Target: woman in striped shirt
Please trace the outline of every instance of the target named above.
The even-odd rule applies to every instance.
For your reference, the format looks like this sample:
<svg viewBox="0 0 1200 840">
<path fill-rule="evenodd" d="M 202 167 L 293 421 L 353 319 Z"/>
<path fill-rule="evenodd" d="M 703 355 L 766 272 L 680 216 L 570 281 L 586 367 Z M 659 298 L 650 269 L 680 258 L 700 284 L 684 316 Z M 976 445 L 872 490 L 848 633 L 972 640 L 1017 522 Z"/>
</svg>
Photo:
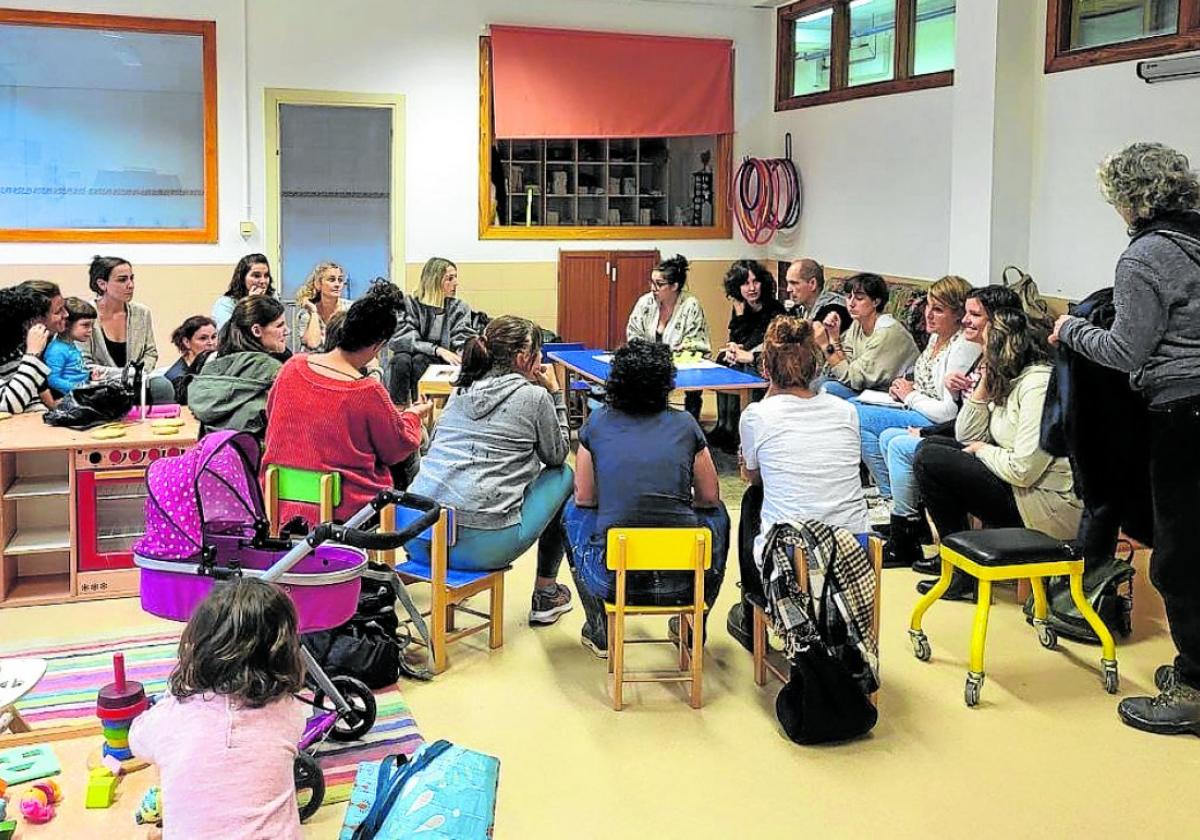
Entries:
<svg viewBox="0 0 1200 840">
<path fill-rule="evenodd" d="M 41 357 L 51 337 L 50 332 L 42 321 L 50 313 L 50 301 L 32 289 L 24 288 L 7 288 L 0 290 L 0 411 L 17 414 L 39 404 L 39 394 L 45 390 L 49 369 Z"/>
</svg>

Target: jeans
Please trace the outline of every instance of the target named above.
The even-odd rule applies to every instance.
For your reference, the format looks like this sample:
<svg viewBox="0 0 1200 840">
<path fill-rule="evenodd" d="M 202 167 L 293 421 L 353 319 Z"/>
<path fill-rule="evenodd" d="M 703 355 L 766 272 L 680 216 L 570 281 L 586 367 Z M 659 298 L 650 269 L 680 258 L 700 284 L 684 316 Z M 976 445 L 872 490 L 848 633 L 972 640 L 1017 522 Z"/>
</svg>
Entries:
<svg viewBox="0 0 1200 840">
<path fill-rule="evenodd" d="M 1200 563 L 1197 559 L 1195 545 L 1196 537 L 1192 522 L 1200 508 L 1200 403 L 1200 397 L 1193 397 L 1150 410 L 1150 472 L 1154 517 L 1154 546 L 1150 563 L 1150 579 L 1163 598 L 1169 629 L 1178 652 L 1174 673 L 1179 681 L 1194 688 L 1200 688 Z"/>
<path fill-rule="evenodd" d="M 563 509 L 563 524 L 572 573 L 581 605 L 585 613 L 585 633 L 597 643 L 606 639 L 607 629 L 604 602 L 616 596 L 615 572 L 608 569 L 606 563 L 606 535 L 597 531 L 597 509 L 578 507 L 571 497 Z M 688 603 L 692 597 L 692 574 L 687 572 L 635 572 L 629 574 L 627 582 L 627 603 L 634 605 L 668 605 Z M 717 508 L 695 511 L 699 526 L 708 528 L 712 535 L 712 562 L 704 577 L 704 602 L 710 607 L 715 601 L 724 577 L 727 559 L 731 519 L 722 503 Z"/>
<path fill-rule="evenodd" d="M 856 391 L 841 383 L 832 379 L 825 379 L 821 384 L 819 390 L 837 397 L 848 400 L 858 396 L 860 392 Z"/>
<path fill-rule="evenodd" d="M 980 459 L 965 451 L 956 440 L 943 437 L 928 437 L 917 450 L 913 467 L 921 496 L 925 500 L 926 508 L 942 538 L 968 529 L 970 515 L 978 516 L 988 528 L 1024 527 L 1010 484 L 997 477 Z"/>
<path fill-rule="evenodd" d="M 393 402 L 399 405 L 407 405 L 416 399 L 418 382 L 431 364 L 435 361 L 434 357 L 415 352 L 398 352 L 392 352 L 388 374 L 388 390 Z"/>
<path fill-rule="evenodd" d="M 875 479 L 881 496 L 886 498 L 893 496 L 887 461 L 881 445 L 882 441 L 881 436 L 884 432 L 896 429 L 906 433 L 906 427 L 925 427 L 931 425 L 931 421 L 919 412 L 911 409 L 882 406 L 853 401 L 859 417 L 861 450 L 862 458 Z"/>
<path fill-rule="evenodd" d="M 879 446 L 886 466 L 884 478 L 876 475 L 881 494 L 892 496 L 894 516 L 909 517 L 917 515 L 920 502 L 920 496 L 913 472 L 913 464 L 918 447 L 925 439 L 909 434 L 906 428 L 887 428 L 878 436 Z"/>
<path fill-rule="evenodd" d="M 449 566 L 454 569 L 469 571 L 493 571 L 508 567 L 536 541 L 538 545 L 537 576 L 555 578 L 565 551 L 559 522 L 563 504 L 573 492 L 573 472 L 567 465 L 544 469 L 525 491 L 521 509 L 521 521 L 503 529 L 482 529 L 458 526 L 456 544 L 449 549 Z M 430 564 L 430 542 L 422 539 L 413 539 L 406 546 L 407 553 L 415 560 L 423 564 Z"/>
</svg>

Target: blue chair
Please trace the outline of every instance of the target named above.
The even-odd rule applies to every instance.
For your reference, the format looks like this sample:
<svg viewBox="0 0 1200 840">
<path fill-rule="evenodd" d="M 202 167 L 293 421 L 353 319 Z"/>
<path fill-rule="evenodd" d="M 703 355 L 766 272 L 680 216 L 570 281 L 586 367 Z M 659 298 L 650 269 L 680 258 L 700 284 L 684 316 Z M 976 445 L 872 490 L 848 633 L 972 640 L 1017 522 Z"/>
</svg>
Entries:
<svg viewBox="0 0 1200 840">
<path fill-rule="evenodd" d="M 423 564 L 409 557 L 395 566 L 396 573 L 404 583 L 428 583 L 431 588 L 431 606 L 428 614 L 434 674 L 441 673 L 448 665 L 448 644 L 485 630 L 489 631 L 489 648 L 496 649 L 503 645 L 504 576 L 508 568 L 491 571 L 465 571 L 448 568 L 448 550 L 455 541 L 454 510 L 443 507 L 437 523 L 419 537 L 430 542 L 430 564 Z M 394 523 L 381 521 L 381 528 L 402 528 L 419 517 L 421 512 L 407 508 L 387 508 L 395 518 Z M 464 602 L 473 596 L 485 591 L 489 593 L 489 611 L 485 613 L 466 606 Z M 456 613 L 464 613 L 482 620 L 468 627 L 456 629 Z"/>
<path fill-rule="evenodd" d="M 574 378 L 566 368 L 560 364 L 554 363 L 549 358 L 549 353 L 585 350 L 588 349 L 584 343 L 576 342 L 559 342 L 542 345 L 542 359 L 544 364 L 551 363 L 555 364 L 556 373 L 567 395 L 568 417 L 573 427 L 578 428 L 586 420 L 589 412 L 588 398 L 591 392 L 591 386 L 587 381 Z M 581 396 L 579 400 L 580 407 L 577 412 L 572 413 L 572 397 L 577 394 Z"/>
</svg>

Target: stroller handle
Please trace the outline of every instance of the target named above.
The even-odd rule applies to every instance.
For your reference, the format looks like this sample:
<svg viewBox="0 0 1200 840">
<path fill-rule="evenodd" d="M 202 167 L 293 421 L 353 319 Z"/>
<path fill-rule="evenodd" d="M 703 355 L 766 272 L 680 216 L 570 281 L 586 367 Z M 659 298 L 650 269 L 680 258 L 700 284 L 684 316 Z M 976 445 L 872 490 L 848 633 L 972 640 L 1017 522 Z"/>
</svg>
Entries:
<svg viewBox="0 0 1200 840">
<path fill-rule="evenodd" d="M 322 524 L 316 527 L 306 541 L 314 547 L 328 540 L 364 550 L 385 551 L 396 549 L 437 523 L 442 510 L 436 501 L 412 494 L 393 491 L 382 491 L 370 506 L 379 509 L 389 504 L 424 511 L 403 528 L 394 532 L 366 532 L 350 525 Z"/>
</svg>

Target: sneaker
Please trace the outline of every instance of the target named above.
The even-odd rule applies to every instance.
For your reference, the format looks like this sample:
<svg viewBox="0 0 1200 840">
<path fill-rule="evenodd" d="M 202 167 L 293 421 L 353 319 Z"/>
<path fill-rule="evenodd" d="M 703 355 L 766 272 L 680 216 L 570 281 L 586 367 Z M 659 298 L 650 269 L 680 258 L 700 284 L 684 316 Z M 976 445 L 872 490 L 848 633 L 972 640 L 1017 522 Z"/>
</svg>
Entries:
<svg viewBox="0 0 1200 840">
<path fill-rule="evenodd" d="M 570 591 L 566 586 L 560 583 L 556 583 L 554 592 L 546 593 L 535 589 L 531 599 L 531 609 L 529 615 L 529 624 L 537 626 L 543 626 L 555 624 L 559 617 L 573 608 L 572 599 Z"/>
<path fill-rule="evenodd" d="M 1173 665 L 1163 665 L 1156 669 L 1154 677 L 1154 682 L 1157 689 L 1161 692 L 1166 692 L 1171 690 L 1176 685 L 1175 670 Z"/>
<path fill-rule="evenodd" d="M 606 640 L 598 640 L 594 639 L 589 635 L 585 626 L 581 634 L 581 644 L 590 651 L 598 658 L 608 660 L 608 652 Z"/>
<path fill-rule="evenodd" d="M 748 651 L 753 652 L 751 607 L 742 600 L 732 606 L 729 612 L 727 620 L 727 631 L 738 643 Z"/>
<path fill-rule="evenodd" d="M 1200 736 L 1200 690 L 1177 682 L 1156 697 L 1133 697 L 1122 700 L 1117 709 L 1122 722 L 1134 728 L 1155 734 L 1175 735 L 1189 733 Z"/>
</svg>

